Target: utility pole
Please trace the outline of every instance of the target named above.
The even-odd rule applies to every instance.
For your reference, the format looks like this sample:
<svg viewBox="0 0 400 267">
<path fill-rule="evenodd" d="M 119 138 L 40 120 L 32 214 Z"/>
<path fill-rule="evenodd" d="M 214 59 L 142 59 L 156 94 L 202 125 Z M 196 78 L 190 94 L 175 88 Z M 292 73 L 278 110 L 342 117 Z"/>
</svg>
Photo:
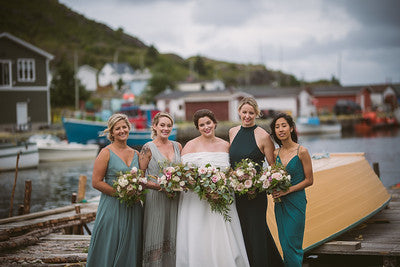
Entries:
<svg viewBox="0 0 400 267">
<path fill-rule="evenodd" d="M 75 82 L 75 109 L 78 110 L 79 108 L 79 92 L 78 79 L 77 75 L 78 69 L 78 55 L 76 50 L 75 49 L 74 56 L 74 68 L 75 76 L 74 74 Z"/>
</svg>

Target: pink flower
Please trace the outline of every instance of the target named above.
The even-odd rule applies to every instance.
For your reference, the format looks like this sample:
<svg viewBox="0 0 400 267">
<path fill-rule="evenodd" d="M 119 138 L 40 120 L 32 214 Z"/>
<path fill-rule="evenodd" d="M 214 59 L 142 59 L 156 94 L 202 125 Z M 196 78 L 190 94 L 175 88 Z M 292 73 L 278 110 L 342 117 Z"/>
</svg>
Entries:
<svg viewBox="0 0 400 267">
<path fill-rule="evenodd" d="M 278 172 L 277 173 L 273 173 L 271 176 L 272 179 L 281 180 L 282 178 L 282 173 Z"/>
<path fill-rule="evenodd" d="M 245 188 L 250 188 L 252 185 L 252 180 L 246 180 L 244 183 Z"/>
</svg>

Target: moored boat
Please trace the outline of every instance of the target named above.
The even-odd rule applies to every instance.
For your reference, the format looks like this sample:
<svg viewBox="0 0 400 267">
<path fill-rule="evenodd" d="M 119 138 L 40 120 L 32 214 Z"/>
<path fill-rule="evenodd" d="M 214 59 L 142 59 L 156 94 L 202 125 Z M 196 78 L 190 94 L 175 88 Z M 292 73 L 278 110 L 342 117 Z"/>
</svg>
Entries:
<svg viewBox="0 0 400 267">
<path fill-rule="evenodd" d="M 47 162 L 62 161 L 67 161 L 89 159 L 93 159 L 97 156 L 99 149 L 99 144 L 89 144 L 69 143 L 65 141 L 61 141 L 58 137 L 50 135 L 34 135 L 29 138 L 29 142 L 35 142 L 37 145 L 39 153 L 39 161 Z"/>
<path fill-rule="evenodd" d="M 92 143 L 99 144 L 104 144 L 109 143 L 105 136 L 100 136 L 103 131 L 108 127 L 106 122 L 93 121 L 70 118 L 63 118 L 62 120 L 66 135 L 69 142 L 73 142 L 83 144 L 88 144 Z M 145 129 L 134 129 L 130 131 L 127 143 L 132 147 L 136 147 L 144 145 L 146 142 L 151 141 L 151 131 L 150 127 Z M 176 140 L 177 131 L 174 127 L 169 138 L 171 140 Z"/>
<path fill-rule="evenodd" d="M 39 158 L 38 149 L 35 143 L 20 143 L 16 144 L 8 143 L 0 144 L 0 171 L 12 170 L 16 168 L 17 157 L 18 153 L 20 155 L 18 163 L 18 168 L 21 169 L 30 168 L 34 168 L 38 166 L 39 162 Z"/>
<path fill-rule="evenodd" d="M 341 133 L 342 128 L 341 124 L 337 122 L 331 123 L 321 123 L 318 117 L 299 117 L 296 121 L 296 129 L 298 133 L 298 134 L 302 135 L 313 134 L 328 134 Z"/>
<path fill-rule="evenodd" d="M 328 156 L 315 157 L 312 161 L 314 174 L 314 184 L 306 189 L 307 201 L 305 233 L 304 232 L 303 248 L 305 252 L 310 250 L 336 237 L 359 224 L 365 221 L 384 208 L 392 198 L 365 158 L 364 153 L 335 153 Z M 268 202 L 267 222 L 279 250 L 281 251 L 274 214 L 274 204 L 270 196 Z"/>
</svg>

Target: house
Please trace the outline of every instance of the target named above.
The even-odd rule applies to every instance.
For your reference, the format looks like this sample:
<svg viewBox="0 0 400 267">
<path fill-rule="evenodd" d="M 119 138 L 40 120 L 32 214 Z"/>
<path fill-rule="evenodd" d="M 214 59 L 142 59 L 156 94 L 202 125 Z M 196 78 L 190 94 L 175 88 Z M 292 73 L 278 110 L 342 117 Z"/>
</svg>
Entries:
<svg viewBox="0 0 400 267">
<path fill-rule="evenodd" d="M 218 121 L 239 121 L 237 110 L 238 103 L 240 99 L 246 96 L 251 96 L 248 94 L 243 92 L 230 90 L 212 91 L 188 92 L 166 90 L 155 97 L 156 103 L 158 109 L 169 113 L 177 120 L 182 120 L 191 121 L 194 112 L 200 109 L 209 109 L 213 111 Z"/>
<path fill-rule="evenodd" d="M 88 92 L 95 92 L 97 89 L 97 74 L 98 70 L 88 65 L 84 65 L 79 67 L 77 72 L 77 76 L 80 81 L 81 84 L 85 87 Z"/>
<path fill-rule="evenodd" d="M 192 82 L 179 82 L 177 86 L 179 91 L 187 92 L 206 91 L 211 91 L 224 90 L 225 88 L 225 84 L 220 80 L 214 80 L 210 81 Z"/>
<path fill-rule="evenodd" d="M 134 73 L 135 73 L 132 67 L 127 63 L 106 63 L 102 69 L 100 71 L 98 75 L 98 84 L 103 87 L 110 85 L 113 85 L 115 89 L 116 88 L 117 88 L 118 81 L 121 80 L 125 84 L 127 84 L 134 79 Z"/>
<path fill-rule="evenodd" d="M 20 131 L 38 128 L 51 123 L 50 96 L 50 75 L 49 64 L 54 56 L 35 46 L 9 33 L 4 32 L 0 34 L 0 115 L 0 130 Z"/>
<path fill-rule="evenodd" d="M 143 91 L 147 88 L 149 81 L 152 77 L 152 75 L 149 69 L 145 68 L 144 70 L 136 70 L 133 75 L 132 79 L 129 83 L 129 88 L 131 92 L 132 93 L 136 96 L 137 96 L 141 95 Z"/>
</svg>

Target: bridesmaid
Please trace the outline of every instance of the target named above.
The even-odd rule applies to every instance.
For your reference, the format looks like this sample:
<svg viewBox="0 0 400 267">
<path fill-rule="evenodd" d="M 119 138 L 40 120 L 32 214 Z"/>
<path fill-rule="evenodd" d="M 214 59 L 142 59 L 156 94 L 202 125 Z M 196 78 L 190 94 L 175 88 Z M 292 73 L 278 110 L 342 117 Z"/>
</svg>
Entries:
<svg viewBox="0 0 400 267">
<path fill-rule="evenodd" d="M 139 167 L 138 160 L 139 156 L 138 152 L 127 145 L 127 141 L 131 126 L 126 115 L 122 114 L 113 114 L 108 121 L 108 128 L 104 131 L 111 142 L 111 144 L 102 149 L 95 160 L 92 178 L 92 186 L 101 192 L 101 194 L 87 258 L 87 266 L 103 266 L 107 267 L 112 266 L 140 266 L 142 252 L 141 248 L 142 244 L 142 208 L 139 202 L 129 207 L 119 201 L 114 195 L 115 191 L 112 186 L 113 182 L 121 170 L 123 172 L 131 170 L 132 167 Z"/>
<path fill-rule="evenodd" d="M 146 195 L 145 207 L 144 211 L 143 244 L 143 266 L 175 266 L 176 258 L 176 227 L 177 223 L 178 197 L 175 199 L 169 199 L 164 192 L 159 192 L 160 187 L 155 179 L 148 177 L 149 181 L 147 187 L 155 190 L 150 190 Z M 180 163 L 180 153 L 183 147 L 179 143 L 168 139 L 171 133 L 173 126 L 173 119 L 168 113 L 160 112 L 155 115 L 152 124 L 152 135 L 153 141 L 147 143 L 142 147 L 139 160 L 140 169 L 146 170 L 146 175 L 155 176 L 162 176 L 162 165 L 166 163 Z"/>
<path fill-rule="evenodd" d="M 286 192 L 278 191 L 272 194 L 274 198 L 281 198 L 281 202 L 275 202 L 275 213 L 280 243 L 282 247 L 285 266 L 301 267 L 303 259 L 303 252 L 302 248 L 305 224 L 306 201 L 305 188 L 313 184 L 313 173 L 311 159 L 307 149 L 297 143 L 297 135 L 294 123 L 292 117 L 283 113 L 276 115 L 271 123 L 271 127 L 272 135 L 279 148 L 274 151 L 274 155 L 276 158 L 276 162 L 284 165 L 287 171 L 291 176 L 291 181 L 292 185 Z"/>
<path fill-rule="evenodd" d="M 263 267 L 268 266 L 274 267 L 283 266 L 283 262 L 266 222 L 267 203 L 267 198 L 265 193 L 260 193 L 253 199 L 249 200 L 247 196 L 242 196 L 236 195 L 236 206 L 240 221 L 248 258 L 251 266 Z M 240 101 L 238 109 L 242 125 L 234 127 L 229 130 L 229 137 L 231 145 L 229 150 L 230 158 L 230 165 L 234 168 L 237 163 L 246 158 L 250 159 L 262 166 L 265 157 L 270 165 L 274 162 L 273 153 L 274 149 L 274 145 L 268 133 L 263 129 L 255 124 L 256 117 L 260 115 L 258 105 L 254 98 L 250 97 L 245 97 Z"/>
</svg>

